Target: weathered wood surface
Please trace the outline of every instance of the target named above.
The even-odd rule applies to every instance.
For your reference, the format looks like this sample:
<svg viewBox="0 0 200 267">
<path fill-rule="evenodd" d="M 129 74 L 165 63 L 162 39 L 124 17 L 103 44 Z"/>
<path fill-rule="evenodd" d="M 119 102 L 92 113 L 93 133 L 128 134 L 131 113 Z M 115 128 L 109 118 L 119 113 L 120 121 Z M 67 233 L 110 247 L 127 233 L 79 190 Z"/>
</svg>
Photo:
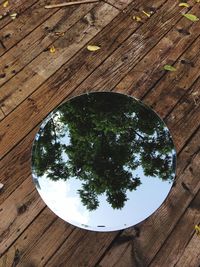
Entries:
<svg viewBox="0 0 200 267">
<path fill-rule="evenodd" d="M 0 108 L 0 119 L 1 121 L 4 117 L 4 114 L 2 110 Z"/>
<path fill-rule="evenodd" d="M 199 104 L 200 94 L 200 22 L 191 22 L 180 14 L 188 12 L 200 16 L 200 4 L 193 0 L 187 1 L 191 8 L 179 8 L 179 1 L 163 0 L 141 1 L 121 0 L 117 1 L 109 0 L 96 3 L 61 9 L 45 10 L 44 5 L 52 1 L 17 0 L 9 1 L 11 13 L 15 11 L 20 15 L 13 21 L 8 15 L 0 21 L 0 39 L 6 47 L 0 47 L 0 86 L 0 155 L 2 159 L 0 165 L 0 181 L 4 186 L 0 193 L 0 266 L 36 266 L 63 266 L 88 267 L 92 266 L 145 267 L 176 266 L 195 267 L 199 266 L 200 239 L 193 228 L 200 223 L 199 191 L 200 187 L 200 153 L 200 108 Z M 148 219 L 136 226 L 120 232 L 102 233 L 88 232 L 69 225 L 54 215 L 45 205 L 35 190 L 31 180 L 30 161 L 31 145 L 40 123 L 45 116 L 66 98 L 88 91 L 99 91 L 101 90 L 121 92 L 135 96 L 153 107 L 165 121 L 171 130 L 178 154 L 177 175 L 176 181 L 168 197 L 160 208 Z M 101 46 L 100 50 L 94 53 L 87 51 L 86 44 L 97 44 Z M 167 72 L 162 69 L 165 64 L 172 64 L 177 68 L 177 72 Z M 142 17 L 142 22 L 133 21 L 134 14 Z M 51 44 L 56 48 L 56 52 L 52 54 L 48 51 Z M 142 10 L 153 13 L 150 18 L 143 14 Z M 65 33 L 58 36 L 56 32 Z"/>
</svg>

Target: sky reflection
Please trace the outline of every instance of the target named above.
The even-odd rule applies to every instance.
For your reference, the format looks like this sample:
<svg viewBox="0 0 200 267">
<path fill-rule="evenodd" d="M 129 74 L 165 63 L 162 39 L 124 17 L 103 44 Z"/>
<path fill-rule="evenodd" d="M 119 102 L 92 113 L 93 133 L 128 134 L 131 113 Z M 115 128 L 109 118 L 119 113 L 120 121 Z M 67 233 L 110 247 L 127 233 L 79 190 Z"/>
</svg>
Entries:
<svg viewBox="0 0 200 267">
<path fill-rule="evenodd" d="M 136 224 L 150 216 L 162 203 L 170 191 L 175 175 L 175 149 L 169 131 L 161 119 L 150 109 L 137 100 L 121 94 L 111 93 L 91 93 L 74 98 L 62 105 L 47 117 L 35 138 L 32 154 L 32 167 L 33 179 L 41 197 L 53 212 L 66 221 L 76 226 L 90 230 L 103 231 L 110 231 L 122 229 Z"/>
</svg>

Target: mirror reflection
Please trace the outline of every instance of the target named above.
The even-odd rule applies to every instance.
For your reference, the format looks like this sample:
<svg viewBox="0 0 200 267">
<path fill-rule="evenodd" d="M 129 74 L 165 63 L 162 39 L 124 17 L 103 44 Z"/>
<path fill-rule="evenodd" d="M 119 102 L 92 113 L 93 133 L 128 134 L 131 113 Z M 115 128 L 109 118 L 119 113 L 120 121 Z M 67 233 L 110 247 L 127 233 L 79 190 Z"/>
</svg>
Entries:
<svg viewBox="0 0 200 267">
<path fill-rule="evenodd" d="M 173 143 L 168 129 L 162 120 L 149 108 L 140 102 L 128 96 L 116 93 L 100 92 L 81 95 L 68 101 L 51 113 L 42 125 L 35 139 L 32 152 L 32 171 L 35 184 L 41 196 L 48 206 L 61 218 L 77 226 L 88 229 L 101 231 L 118 230 L 135 224 L 150 216 L 162 203 L 170 190 L 175 174 L 175 152 Z"/>
</svg>

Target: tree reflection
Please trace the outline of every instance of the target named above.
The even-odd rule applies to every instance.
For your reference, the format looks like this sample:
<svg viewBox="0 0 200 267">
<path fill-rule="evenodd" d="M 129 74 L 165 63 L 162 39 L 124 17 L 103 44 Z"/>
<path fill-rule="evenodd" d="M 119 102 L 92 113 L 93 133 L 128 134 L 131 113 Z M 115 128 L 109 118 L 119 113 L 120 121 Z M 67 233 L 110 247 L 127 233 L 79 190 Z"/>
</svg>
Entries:
<svg viewBox="0 0 200 267">
<path fill-rule="evenodd" d="M 98 195 L 105 194 L 108 202 L 115 209 L 122 209 L 127 199 L 127 190 L 131 191 L 136 190 L 141 183 L 140 177 L 136 174 L 138 167 L 142 168 L 145 176 L 157 177 L 165 181 L 173 179 L 172 156 L 173 144 L 168 130 L 158 116 L 149 109 L 133 99 L 124 95 L 111 93 L 93 93 L 72 99 L 58 108 L 46 125 L 45 130 L 41 129 L 33 147 L 33 172 L 39 177 L 45 175 L 52 180 L 56 181 L 60 179 L 67 180 L 73 177 L 79 179 L 82 183 L 82 188 L 78 190 L 82 203 L 89 210 L 95 210 L 99 205 Z"/>
</svg>

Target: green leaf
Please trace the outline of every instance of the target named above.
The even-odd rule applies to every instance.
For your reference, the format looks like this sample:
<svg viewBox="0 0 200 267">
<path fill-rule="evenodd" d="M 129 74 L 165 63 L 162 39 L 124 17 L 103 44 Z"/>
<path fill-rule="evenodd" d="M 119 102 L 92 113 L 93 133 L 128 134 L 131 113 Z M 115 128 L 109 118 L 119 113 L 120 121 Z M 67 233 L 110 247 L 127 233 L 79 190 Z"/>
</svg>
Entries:
<svg viewBox="0 0 200 267">
<path fill-rule="evenodd" d="M 183 16 L 190 20 L 194 22 L 199 21 L 199 18 L 196 16 L 192 14 L 186 13 L 188 14 L 183 14 Z"/>
<path fill-rule="evenodd" d="M 165 70 L 174 72 L 172 71 L 176 71 L 176 68 L 170 65 L 166 65 L 163 67 L 164 69 Z"/>
<path fill-rule="evenodd" d="M 96 45 L 88 45 L 87 48 L 88 50 L 94 52 L 92 51 L 96 51 L 100 49 L 101 49 L 101 47 Z"/>
<path fill-rule="evenodd" d="M 189 4 L 184 2 L 183 2 L 179 4 L 179 7 L 189 7 Z"/>
</svg>

